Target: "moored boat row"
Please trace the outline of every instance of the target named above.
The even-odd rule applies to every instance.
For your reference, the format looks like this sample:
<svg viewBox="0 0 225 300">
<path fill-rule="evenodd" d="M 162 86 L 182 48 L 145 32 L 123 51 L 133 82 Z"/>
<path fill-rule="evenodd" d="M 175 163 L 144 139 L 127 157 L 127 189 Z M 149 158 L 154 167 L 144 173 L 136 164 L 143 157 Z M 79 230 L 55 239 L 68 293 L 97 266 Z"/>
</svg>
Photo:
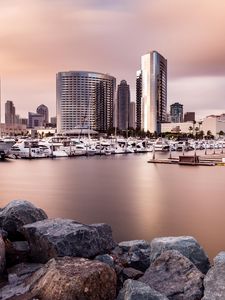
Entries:
<svg viewBox="0 0 225 300">
<path fill-rule="evenodd" d="M 12 158 L 47 158 L 83 156 L 123 154 L 138 153 L 145 153 L 158 151 L 162 152 L 169 151 L 186 151 L 214 149 L 221 149 L 222 152 L 225 145 L 225 140 L 211 141 L 204 141 L 206 140 L 198 141 L 193 140 L 185 141 L 176 141 L 159 138 L 157 140 L 143 139 L 145 140 L 130 138 L 126 139 L 122 138 L 118 139 L 92 139 L 88 138 L 84 139 L 74 138 L 70 138 L 63 136 L 54 136 L 40 140 L 24 139 L 20 139 L 16 141 L 12 139 L 4 139 L 0 140 L 0 154 L 1 158 L 7 157 Z"/>
</svg>

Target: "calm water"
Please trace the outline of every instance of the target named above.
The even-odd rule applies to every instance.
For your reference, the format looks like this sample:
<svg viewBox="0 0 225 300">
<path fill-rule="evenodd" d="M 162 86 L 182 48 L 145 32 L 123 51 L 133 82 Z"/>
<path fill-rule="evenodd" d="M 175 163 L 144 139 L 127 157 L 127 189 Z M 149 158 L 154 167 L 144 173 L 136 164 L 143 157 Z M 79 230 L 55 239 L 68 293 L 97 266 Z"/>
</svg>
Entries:
<svg viewBox="0 0 225 300">
<path fill-rule="evenodd" d="M 147 159 L 151 157 L 151 154 L 130 155 L 125 156 L 94 157 L 86 158 L 31 160 L 14 160 L 0 163 L 0 206 L 2 207 L 13 199 L 27 199 L 45 210 L 50 217 L 58 217 L 71 218 L 84 223 L 105 222 L 112 226 L 115 240 L 143 239 L 150 240 L 154 237 L 176 235 L 194 235 L 212 258 L 221 250 L 225 250 L 225 167 L 193 167 L 173 165 L 153 165 L 147 163 Z"/>
</svg>

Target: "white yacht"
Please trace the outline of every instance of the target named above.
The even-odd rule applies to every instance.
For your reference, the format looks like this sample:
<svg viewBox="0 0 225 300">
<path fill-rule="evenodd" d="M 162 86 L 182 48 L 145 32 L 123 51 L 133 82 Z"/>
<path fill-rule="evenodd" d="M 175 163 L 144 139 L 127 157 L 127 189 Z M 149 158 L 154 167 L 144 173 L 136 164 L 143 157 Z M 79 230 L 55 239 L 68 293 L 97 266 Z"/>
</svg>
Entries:
<svg viewBox="0 0 225 300">
<path fill-rule="evenodd" d="M 48 152 L 46 147 L 39 147 L 38 141 L 25 140 L 21 140 L 12 146 L 9 152 L 9 157 L 14 158 L 44 158 L 48 157 Z"/>
<path fill-rule="evenodd" d="M 49 137 L 51 138 L 44 139 L 38 142 L 40 147 L 45 147 L 47 148 L 48 156 L 51 157 L 67 157 L 69 156 L 67 152 L 66 152 L 62 142 L 58 139 L 60 138 L 53 137 Z"/>
<path fill-rule="evenodd" d="M 170 146 L 168 141 L 160 137 L 153 143 L 153 146 L 156 152 L 157 151 L 169 151 L 170 147 Z"/>
</svg>

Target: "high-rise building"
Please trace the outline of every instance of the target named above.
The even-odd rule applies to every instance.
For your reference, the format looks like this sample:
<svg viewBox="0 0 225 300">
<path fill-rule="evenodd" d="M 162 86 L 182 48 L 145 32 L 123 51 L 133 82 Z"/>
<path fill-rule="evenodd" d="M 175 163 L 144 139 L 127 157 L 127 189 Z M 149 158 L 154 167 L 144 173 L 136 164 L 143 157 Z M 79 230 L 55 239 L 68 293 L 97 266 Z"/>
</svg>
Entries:
<svg viewBox="0 0 225 300">
<path fill-rule="evenodd" d="M 15 107 L 12 101 L 7 101 L 5 104 L 5 124 L 9 125 L 14 124 L 15 124 L 16 117 L 14 116 L 16 115 L 15 112 Z"/>
<path fill-rule="evenodd" d="M 129 128 L 131 128 L 135 129 L 136 127 L 136 103 L 134 102 L 130 102 L 129 113 Z"/>
<path fill-rule="evenodd" d="M 109 75 L 95 72 L 77 71 L 71 71 L 67 72 L 60 72 L 56 75 L 57 103 L 57 131 L 59 132 L 78 128 L 88 128 L 100 131 L 106 131 L 114 126 L 116 122 L 114 118 L 116 118 L 114 111 L 116 108 L 115 99 L 116 79 Z"/>
<path fill-rule="evenodd" d="M 142 127 L 143 114 L 142 109 L 142 73 L 141 71 L 137 71 L 136 78 L 136 127 L 139 131 Z"/>
<path fill-rule="evenodd" d="M 177 102 L 175 103 L 170 106 L 170 110 L 171 122 L 175 123 L 179 123 L 183 122 L 183 105 Z"/>
<path fill-rule="evenodd" d="M 29 112 L 28 115 L 28 126 L 29 128 L 42 127 L 44 126 L 44 119 L 43 115 L 31 112 Z"/>
<path fill-rule="evenodd" d="M 127 80 L 122 80 L 118 86 L 117 93 L 118 112 L 117 110 L 118 118 L 118 128 L 122 130 L 124 130 L 128 129 L 129 125 L 129 118 L 130 98 L 130 88 L 126 81 Z"/>
<path fill-rule="evenodd" d="M 137 76 L 136 83 L 137 90 L 136 94 L 137 98 L 137 108 L 136 106 L 137 114 L 137 128 L 152 132 L 160 132 L 160 123 L 166 122 L 167 106 L 167 60 L 160 54 L 156 51 L 151 51 L 151 52 L 141 57 L 141 70 L 137 72 Z"/>
<path fill-rule="evenodd" d="M 43 116 L 43 120 L 44 124 L 42 125 L 47 126 L 45 125 L 49 123 L 49 111 L 47 106 L 43 104 L 39 105 L 41 106 L 38 106 L 36 111 L 37 113 L 38 114 Z"/>
<path fill-rule="evenodd" d="M 186 122 L 193 121 L 194 123 L 195 119 L 195 112 L 186 112 L 184 115 L 184 122 Z"/>
<path fill-rule="evenodd" d="M 57 122 L 57 118 L 55 117 L 51 117 L 50 121 L 51 125 L 51 126 L 56 127 Z"/>
</svg>

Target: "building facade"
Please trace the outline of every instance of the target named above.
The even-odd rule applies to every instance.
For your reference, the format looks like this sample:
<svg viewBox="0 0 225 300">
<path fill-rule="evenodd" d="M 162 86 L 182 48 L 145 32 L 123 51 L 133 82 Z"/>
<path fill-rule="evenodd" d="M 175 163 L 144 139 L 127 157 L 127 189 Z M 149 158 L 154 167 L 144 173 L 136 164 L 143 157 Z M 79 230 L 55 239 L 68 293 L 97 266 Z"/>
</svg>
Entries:
<svg viewBox="0 0 225 300">
<path fill-rule="evenodd" d="M 162 55 L 155 51 L 153 51 L 141 57 L 141 70 L 137 74 L 136 84 L 137 90 L 137 128 L 152 132 L 161 132 L 161 123 L 166 122 L 167 116 L 167 61 Z"/>
<path fill-rule="evenodd" d="M 171 122 L 176 123 L 182 123 L 183 121 L 183 105 L 177 102 L 175 103 L 170 106 L 170 110 Z"/>
<path fill-rule="evenodd" d="M 56 90 L 57 124 L 57 132 L 60 132 L 70 130 L 77 128 L 87 128 L 102 131 L 106 131 L 116 125 L 115 114 L 116 106 L 115 99 L 116 79 L 109 75 L 95 72 L 77 71 L 70 71 L 68 72 L 59 72 L 56 76 Z"/>
<path fill-rule="evenodd" d="M 162 123 L 161 126 L 161 132 L 164 133 L 169 133 L 167 132 L 174 133 L 193 133 L 195 130 L 195 124 L 192 122 L 180 122 L 174 123 L 169 122 L 171 123 Z"/>
<path fill-rule="evenodd" d="M 12 101 L 7 101 L 5 104 L 5 124 L 10 125 L 15 124 L 16 120 L 15 106 L 14 105 Z"/>
<path fill-rule="evenodd" d="M 142 95 L 142 73 L 141 71 L 137 71 L 136 76 L 136 128 L 137 130 L 141 130 L 142 126 L 143 114 Z"/>
<path fill-rule="evenodd" d="M 118 120 L 118 128 L 122 130 L 127 130 L 129 126 L 129 119 L 130 99 L 130 88 L 126 81 L 124 80 L 122 80 L 118 86 L 117 93 L 117 98 L 118 108 L 117 112 Z"/>
<path fill-rule="evenodd" d="M 184 115 L 184 122 L 191 122 L 189 121 L 194 122 L 195 120 L 195 112 L 186 112 Z"/>
<path fill-rule="evenodd" d="M 31 112 L 29 112 L 28 115 L 28 128 L 33 128 L 44 127 L 44 119 L 43 115 Z"/>
<path fill-rule="evenodd" d="M 43 104 L 40 104 L 42 105 L 38 106 L 36 111 L 37 113 L 38 114 L 43 116 L 43 121 L 45 127 L 49 122 L 49 111 L 47 106 Z"/>
<path fill-rule="evenodd" d="M 135 129 L 136 127 L 136 103 L 134 102 L 130 102 L 129 113 L 129 128 L 131 128 Z"/>
<path fill-rule="evenodd" d="M 207 132 L 212 132 L 210 133 L 216 137 L 219 136 L 219 133 L 222 132 L 225 134 L 225 115 L 223 114 L 218 116 L 212 115 L 207 117 L 203 119 L 202 125 L 201 126 L 201 130 L 203 130 L 204 134 L 207 135 Z"/>
</svg>

